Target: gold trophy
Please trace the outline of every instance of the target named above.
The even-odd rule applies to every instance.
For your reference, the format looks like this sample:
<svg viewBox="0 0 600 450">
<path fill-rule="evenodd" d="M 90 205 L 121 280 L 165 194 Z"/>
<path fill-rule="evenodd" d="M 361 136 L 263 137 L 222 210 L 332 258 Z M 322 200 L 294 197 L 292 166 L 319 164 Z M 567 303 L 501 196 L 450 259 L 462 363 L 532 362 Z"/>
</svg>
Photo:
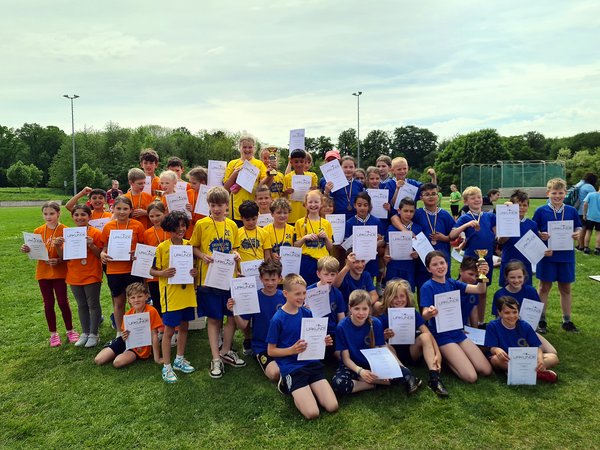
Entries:
<svg viewBox="0 0 600 450">
<path fill-rule="evenodd" d="M 164 194 L 164 191 L 162 190 L 155 190 L 155 201 L 160 201 Z"/>
<path fill-rule="evenodd" d="M 484 250 L 475 250 L 475 252 L 479 257 L 479 258 L 477 263 L 479 267 L 482 264 L 487 263 L 486 259 L 485 261 L 485 256 L 487 256 L 488 250 L 482 249 Z M 482 273 L 480 273 L 478 277 L 478 278 L 481 282 L 485 283 L 489 282 L 489 279 Z"/>
<path fill-rule="evenodd" d="M 268 147 L 265 149 L 269 151 L 269 164 L 270 168 L 268 171 L 268 175 L 271 176 L 276 176 L 277 174 L 277 165 L 279 149 L 276 147 Z"/>
</svg>

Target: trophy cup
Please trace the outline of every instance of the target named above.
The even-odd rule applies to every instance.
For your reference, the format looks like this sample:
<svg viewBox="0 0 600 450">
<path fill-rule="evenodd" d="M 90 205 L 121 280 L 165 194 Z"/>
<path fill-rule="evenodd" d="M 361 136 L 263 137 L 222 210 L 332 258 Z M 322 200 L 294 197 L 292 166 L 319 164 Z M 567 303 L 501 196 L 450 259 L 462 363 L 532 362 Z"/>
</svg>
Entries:
<svg viewBox="0 0 600 450">
<path fill-rule="evenodd" d="M 155 190 L 155 201 L 160 201 L 164 194 L 164 191 L 162 190 Z"/>
<path fill-rule="evenodd" d="M 265 149 L 269 151 L 269 165 L 270 169 L 268 171 L 268 175 L 271 176 L 276 176 L 277 174 L 277 167 L 278 155 L 279 151 L 277 147 L 267 147 L 269 148 Z"/>
<path fill-rule="evenodd" d="M 475 250 L 475 252 L 479 257 L 477 264 L 480 265 L 483 263 L 487 263 L 486 259 L 485 261 L 485 256 L 487 256 L 488 250 L 482 249 L 484 250 Z M 485 283 L 489 282 L 489 279 L 482 273 L 480 273 L 478 277 L 478 278 L 481 282 Z"/>
</svg>

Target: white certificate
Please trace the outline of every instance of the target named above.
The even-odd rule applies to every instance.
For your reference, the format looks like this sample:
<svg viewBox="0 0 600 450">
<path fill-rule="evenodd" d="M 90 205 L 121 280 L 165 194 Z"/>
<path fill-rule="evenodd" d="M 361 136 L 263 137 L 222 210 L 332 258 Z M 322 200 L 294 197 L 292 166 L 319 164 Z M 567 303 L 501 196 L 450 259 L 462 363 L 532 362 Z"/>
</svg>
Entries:
<svg viewBox="0 0 600 450">
<path fill-rule="evenodd" d="M 260 312 L 259 300 L 258 298 L 256 281 L 254 277 L 242 277 L 230 279 L 231 297 L 234 301 L 233 312 L 236 316 L 248 314 L 255 314 Z"/>
<path fill-rule="evenodd" d="M 143 192 L 145 192 L 151 195 L 152 193 L 152 177 L 150 176 L 146 176 L 145 178 L 145 182 L 143 190 Z"/>
<path fill-rule="evenodd" d="M 400 366 L 397 360 L 387 347 L 380 347 L 378 348 L 372 348 L 360 350 L 369 362 L 370 370 L 373 373 L 380 379 L 391 379 L 402 378 L 403 376 Z"/>
<path fill-rule="evenodd" d="M 187 187 L 188 183 L 184 181 L 178 181 L 176 185 L 175 191 L 177 192 L 181 192 L 185 193 L 187 191 Z"/>
<path fill-rule="evenodd" d="M 301 333 L 300 339 L 306 341 L 307 345 L 306 350 L 298 355 L 297 359 L 300 361 L 305 360 L 320 360 L 324 359 L 326 346 L 325 343 L 325 339 L 327 331 L 327 325 L 328 319 L 324 317 L 322 318 L 308 318 L 302 318 Z"/>
<path fill-rule="evenodd" d="M 251 277 L 255 278 L 256 282 L 256 288 L 261 290 L 264 286 L 260 279 L 259 268 L 263 262 L 262 258 L 258 260 L 253 260 L 242 262 L 240 264 L 241 274 L 245 277 Z"/>
<path fill-rule="evenodd" d="M 290 129 L 289 148 L 289 154 L 294 150 L 299 149 L 305 150 L 305 129 Z"/>
<path fill-rule="evenodd" d="M 330 286 L 319 286 L 307 290 L 305 301 L 306 306 L 310 309 L 314 317 L 318 318 L 328 316 L 332 312 L 329 297 Z"/>
<path fill-rule="evenodd" d="M 152 345 L 152 342 L 149 312 L 145 312 L 143 313 L 131 314 L 123 316 L 124 328 L 130 333 L 126 341 L 126 349 L 132 349 Z"/>
<path fill-rule="evenodd" d="M 185 212 L 188 218 L 192 218 L 191 212 L 186 209 L 186 205 L 187 205 L 189 201 L 187 195 L 185 191 L 181 192 L 177 192 L 170 194 L 165 195 L 169 212 L 176 211 L 181 211 Z"/>
<path fill-rule="evenodd" d="M 426 265 L 425 261 L 427 256 L 430 252 L 434 251 L 434 249 L 430 242 L 424 234 L 425 233 L 421 232 L 413 239 L 412 244 L 414 249 L 418 254 L 423 264 Z"/>
<path fill-rule="evenodd" d="M 150 270 L 153 266 L 155 256 L 156 252 L 156 247 L 138 243 L 135 250 L 134 256 L 134 260 L 132 264 L 131 275 L 149 279 L 154 278 L 150 274 Z"/>
<path fill-rule="evenodd" d="M 393 345 L 415 344 L 415 307 L 406 307 L 404 308 L 388 308 L 389 327 L 393 330 L 394 336 L 389 339 L 389 343 Z"/>
<path fill-rule="evenodd" d="M 389 253 L 392 260 L 412 260 L 413 244 L 412 232 L 396 231 L 398 232 L 388 232 Z"/>
<path fill-rule="evenodd" d="M 82 259 L 87 258 L 87 227 L 74 227 L 72 228 L 65 228 L 63 231 L 64 242 L 63 249 L 63 260 Z"/>
<path fill-rule="evenodd" d="M 463 329 L 463 325 L 461 313 L 461 308 L 460 291 L 458 290 L 448 292 L 434 295 L 434 306 L 438 309 L 438 313 L 435 317 L 436 327 L 438 333 L 459 329 Z"/>
<path fill-rule="evenodd" d="M 562 221 L 552 221 L 548 222 L 548 231 L 549 237 L 548 244 L 548 248 L 555 251 L 573 250 L 574 248 L 573 240 L 572 236 L 574 227 L 573 220 L 566 220 Z"/>
<path fill-rule="evenodd" d="M 223 180 L 226 170 L 227 163 L 224 161 L 210 160 L 209 159 L 207 169 L 208 167 L 207 184 L 208 187 L 223 186 Z"/>
<path fill-rule="evenodd" d="M 264 227 L 275 222 L 274 221 L 272 214 L 268 213 L 269 214 L 259 214 L 258 216 L 257 225 L 261 227 Z"/>
<path fill-rule="evenodd" d="M 477 345 L 481 346 L 485 346 L 485 336 L 486 330 L 465 326 L 464 330 L 467 336 L 467 338 Z"/>
<path fill-rule="evenodd" d="M 206 199 L 209 188 L 208 185 L 200 185 L 196 202 L 194 209 L 194 213 L 202 215 L 208 217 L 210 213 L 209 207 Z"/>
<path fill-rule="evenodd" d="M 307 175 L 292 175 L 292 186 L 291 186 L 294 191 L 291 195 L 291 199 L 295 201 L 304 201 L 306 193 L 310 190 L 312 183 L 312 177 Z"/>
<path fill-rule="evenodd" d="M 239 172 L 237 178 L 236 183 L 245 190 L 250 193 L 252 193 L 254 189 L 254 185 L 260 173 L 260 169 L 249 162 L 250 161 L 245 160 L 242 166 L 242 168 Z"/>
<path fill-rule="evenodd" d="M 344 240 L 345 232 L 346 218 L 345 214 L 329 214 L 325 217 L 330 223 L 332 227 L 333 233 L 333 243 L 336 245 L 341 245 Z"/>
<path fill-rule="evenodd" d="M 368 261 L 376 259 L 377 253 L 377 226 L 365 226 L 359 225 L 357 226 L 353 226 L 353 241 L 352 246 L 357 260 L 363 260 Z"/>
<path fill-rule="evenodd" d="M 23 232 L 24 243 L 29 246 L 30 250 L 27 254 L 30 260 L 39 260 L 48 261 L 49 259 L 48 251 L 41 235 L 27 232 Z"/>
<path fill-rule="evenodd" d="M 398 209 L 401 200 L 405 198 L 410 198 L 411 200 L 415 200 L 419 188 L 405 181 L 403 185 L 398 191 L 395 203 L 394 204 L 394 209 Z"/>
<path fill-rule="evenodd" d="M 100 231 L 102 231 L 105 225 L 113 219 L 106 217 L 108 218 L 94 219 L 93 219 L 88 222 L 90 226 L 94 227 Z"/>
<path fill-rule="evenodd" d="M 509 347 L 508 352 L 509 359 L 508 366 L 508 370 L 507 385 L 536 385 L 536 379 L 537 357 L 538 349 L 535 347 Z"/>
<path fill-rule="evenodd" d="M 520 229 L 519 206 L 518 204 L 514 204 L 510 205 L 496 205 L 496 231 L 497 237 L 520 237 Z"/>
<path fill-rule="evenodd" d="M 384 209 L 383 204 L 388 203 L 389 191 L 386 189 L 367 189 L 367 193 L 368 193 L 371 199 L 372 208 L 371 213 L 373 216 L 382 219 L 388 219 L 388 211 Z"/>
<path fill-rule="evenodd" d="M 168 284 L 183 284 L 185 285 L 194 283 L 194 277 L 190 275 L 190 271 L 194 268 L 193 257 L 193 247 L 189 245 L 171 245 L 169 249 L 169 267 L 172 267 L 176 269 L 175 276 L 168 278 Z"/>
<path fill-rule="evenodd" d="M 464 257 L 463 254 L 462 254 L 455 249 L 457 248 L 452 248 L 451 253 L 451 257 L 455 260 L 460 263 L 462 263 Z"/>
<path fill-rule="evenodd" d="M 353 244 L 353 236 L 351 235 L 350 237 L 342 242 L 341 245 L 342 248 L 347 251 L 351 249 Z"/>
<path fill-rule="evenodd" d="M 213 262 L 208 265 L 204 286 L 211 287 L 227 291 L 230 289 L 230 280 L 234 277 L 234 273 L 236 264 L 234 255 L 215 251 L 212 254 Z"/>
<path fill-rule="evenodd" d="M 598 275 L 590 275 L 589 278 L 593 280 L 598 281 L 600 282 L 600 276 Z"/>
<path fill-rule="evenodd" d="M 345 188 L 349 184 L 345 175 L 341 167 L 339 160 L 335 159 L 331 161 L 320 166 L 321 172 L 326 182 L 326 183 L 330 182 L 334 183 L 331 192 L 335 192 L 340 189 Z"/>
<path fill-rule="evenodd" d="M 522 303 L 520 307 L 519 316 L 520 319 L 530 324 L 535 331 L 538 326 L 541 315 L 543 311 L 543 303 L 541 302 L 525 298 Z"/>
<path fill-rule="evenodd" d="M 133 232 L 133 230 L 110 230 L 107 253 L 107 255 L 115 261 L 131 261 L 131 247 Z"/>
<path fill-rule="evenodd" d="M 280 260 L 282 267 L 282 278 L 291 273 L 299 274 L 300 270 L 302 250 L 298 247 L 286 246 L 281 246 L 279 250 Z"/>
<path fill-rule="evenodd" d="M 537 264 L 544 256 L 544 254 L 548 249 L 541 239 L 533 232 L 529 229 L 520 240 L 515 243 L 515 248 L 519 250 L 532 264 Z"/>
</svg>

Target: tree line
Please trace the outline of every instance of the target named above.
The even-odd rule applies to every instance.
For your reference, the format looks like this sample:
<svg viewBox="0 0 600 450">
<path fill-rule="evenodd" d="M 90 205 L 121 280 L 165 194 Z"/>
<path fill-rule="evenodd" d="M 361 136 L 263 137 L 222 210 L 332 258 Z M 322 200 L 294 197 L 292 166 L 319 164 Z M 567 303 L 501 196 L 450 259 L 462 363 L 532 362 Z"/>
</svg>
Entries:
<svg viewBox="0 0 600 450">
<path fill-rule="evenodd" d="M 518 136 L 501 136 L 495 129 L 484 129 L 442 140 L 427 128 L 410 125 L 396 128 L 392 131 L 372 130 L 360 142 L 361 166 L 373 165 L 379 155 L 406 156 L 411 168 L 410 177 L 420 179 L 427 167 L 435 166 L 440 184 L 446 190 L 451 183 L 460 183 L 460 165 L 467 163 L 493 164 L 500 160 L 565 160 L 570 183 L 575 183 L 587 171 L 600 173 L 600 132 L 587 132 L 560 138 L 546 138 L 543 134 L 533 131 Z M 108 187 L 112 178 L 125 183 L 129 168 L 138 166 L 138 155 L 142 148 L 153 147 L 158 153 L 163 165 L 170 156 L 179 156 L 189 168 L 198 165 L 206 166 L 208 160 L 230 160 L 238 157 L 237 140 L 240 134 L 221 130 L 201 130 L 194 133 L 184 127 L 174 129 L 156 125 L 146 125 L 135 128 L 126 128 L 110 121 L 102 130 L 85 129 L 75 133 L 76 157 L 78 186 L 90 185 Z M 72 148 L 71 135 L 56 127 L 25 123 L 20 129 L 0 125 L 0 186 L 42 186 L 61 188 L 66 180 L 68 189 L 72 189 Z M 355 129 L 351 128 L 341 132 L 335 143 L 329 136 L 306 137 L 306 150 L 312 154 L 315 168 L 321 164 L 327 151 L 337 147 L 341 153 L 356 156 L 358 143 Z M 283 169 L 287 163 L 288 148 L 280 148 L 280 163 Z"/>
</svg>

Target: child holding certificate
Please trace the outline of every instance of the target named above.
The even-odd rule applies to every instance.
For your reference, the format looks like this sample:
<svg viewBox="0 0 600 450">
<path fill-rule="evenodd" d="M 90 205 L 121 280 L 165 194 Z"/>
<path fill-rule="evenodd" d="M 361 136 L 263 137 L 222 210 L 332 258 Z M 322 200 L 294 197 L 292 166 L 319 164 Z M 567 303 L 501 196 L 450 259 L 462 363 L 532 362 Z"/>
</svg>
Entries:
<svg viewBox="0 0 600 450">
<path fill-rule="evenodd" d="M 56 246 L 56 239 L 62 237 L 65 226 L 59 222 L 60 214 L 60 205 L 56 202 L 45 202 L 41 208 L 45 224 L 35 229 L 34 234 L 40 235 L 48 254 L 48 260 L 37 260 L 36 276 L 42 295 L 44 306 L 44 311 L 50 333 L 50 347 L 57 347 L 61 345 L 61 339 L 57 332 L 56 317 L 54 309 L 55 297 L 61 311 L 69 342 L 76 343 L 79 339 L 79 335 L 73 328 L 71 311 L 67 296 L 67 291 L 65 279 L 67 274 L 67 265 L 59 256 Z M 27 244 L 23 244 L 20 250 L 25 253 L 29 253 L 31 249 Z"/>
<path fill-rule="evenodd" d="M 160 201 L 154 201 L 147 207 L 147 211 L 149 220 L 153 226 L 145 231 L 143 238 L 143 242 L 147 245 L 158 247 L 158 245 L 170 238 L 170 233 L 168 233 L 162 228 L 161 224 L 166 212 L 165 207 Z M 162 310 L 160 304 L 160 296 L 159 281 L 157 277 L 146 280 L 152 301 L 152 304 L 160 315 L 162 316 Z"/>
<path fill-rule="evenodd" d="M 364 260 L 358 260 L 353 252 L 347 256 L 345 266 L 336 276 L 333 285 L 341 291 L 344 299 L 346 302 L 352 292 L 356 290 L 363 290 L 369 293 L 372 305 L 375 305 L 378 300 L 378 296 L 374 286 L 372 277 L 365 271 L 366 264 Z M 378 303 L 377 307 L 381 306 Z"/>
<path fill-rule="evenodd" d="M 140 166 L 143 170 L 146 177 L 150 177 L 150 193 L 153 197 L 156 195 L 156 191 L 160 189 L 160 178 L 154 174 L 158 167 L 159 159 L 159 155 L 154 149 L 150 148 L 145 148 L 140 151 L 139 160 L 140 158 Z"/>
<path fill-rule="evenodd" d="M 274 260 L 280 261 L 279 250 L 282 246 L 293 246 L 294 242 L 294 236 L 295 232 L 294 227 L 288 224 L 288 219 L 291 208 L 289 201 L 284 198 L 278 198 L 273 201 L 270 207 L 270 210 L 274 220 L 272 224 L 265 225 L 264 230 L 268 235 L 272 245 L 271 256 Z"/>
<path fill-rule="evenodd" d="M 387 344 L 400 360 L 406 363 L 416 363 L 423 357 L 429 370 L 429 386 L 439 397 L 447 397 L 449 394 L 440 377 L 442 358 L 441 353 L 433 336 L 424 321 L 431 319 L 431 312 L 426 310 L 423 316 L 415 309 L 414 322 L 414 344 Z M 410 284 L 406 280 L 394 279 L 386 284 L 383 296 L 383 305 L 382 314 L 377 318 L 381 321 L 386 341 L 394 337 L 396 333 L 389 327 L 389 323 L 388 308 L 414 308 L 413 297 Z"/>
<path fill-rule="evenodd" d="M 375 389 L 377 385 L 388 385 L 405 383 L 407 394 L 411 394 L 417 391 L 421 384 L 421 380 L 415 377 L 410 370 L 405 367 L 398 361 L 403 376 L 395 379 L 381 379 L 373 372 L 367 359 L 360 350 L 369 348 L 384 347 L 385 343 L 382 323 L 378 319 L 371 316 L 371 301 L 370 296 L 365 290 L 356 290 L 350 295 L 349 304 L 350 315 L 344 319 L 338 324 L 336 332 L 336 350 L 341 353 L 341 363 L 332 380 L 333 389 L 337 394 L 344 395 L 371 389 Z"/>
<path fill-rule="evenodd" d="M 236 325 L 232 317 L 232 312 L 227 309 L 227 302 L 231 296 L 229 290 L 205 286 L 209 265 L 213 263 L 213 252 L 217 252 L 234 255 L 235 260 L 239 261 L 239 255 L 236 251 L 239 247 L 238 228 L 235 222 L 226 217 L 229 201 L 229 192 L 223 187 L 216 187 L 210 188 L 207 194 L 207 201 L 211 215 L 196 222 L 190 242 L 194 247 L 194 254 L 200 261 L 200 283 L 197 290 L 198 315 L 208 317 L 207 329 L 212 358 L 209 373 L 212 378 L 221 378 L 224 372 L 224 362 L 234 367 L 244 367 L 246 363 L 231 348 Z M 219 336 L 225 316 L 229 317 L 223 331 L 223 344 L 219 349 Z"/>
<path fill-rule="evenodd" d="M 564 204 L 566 193 L 566 182 L 558 177 L 547 181 L 547 196 L 549 200 L 546 205 L 538 207 L 534 213 L 533 220 L 538 226 L 540 238 L 550 244 L 551 237 L 565 242 L 571 239 L 578 240 L 582 225 L 577 211 L 574 207 Z M 546 256 L 537 264 L 536 275 L 540 281 L 539 294 L 542 301 L 547 309 L 548 296 L 554 282 L 557 282 L 563 316 L 562 329 L 568 332 L 578 332 L 578 329 L 571 320 L 571 309 L 572 301 L 571 286 L 575 279 L 575 252 L 573 248 L 569 250 L 553 250 L 552 256 Z M 568 236 L 560 235 L 558 230 L 554 231 L 555 237 L 549 233 L 549 227 L 568 220 L 573 225 Z M 545 330 L 547 326 L 544 310 L 540 323 L 540 329 Z"/>
<path fill-rule="evenodd" d="M 137 220 L 147 229 L 150 227 L 150 223 L 148 219 L 147 207 L 153 200 L 151 193 L 144 192 L 146 177 L 145 173 L 140 168 L 131 168 L 128 173 L 128 181 L 130 185 L 130 191 L 123 195 L 131 200 L 134 207 L 131 217 Z"/>
<path fill-rule="evenodd" d="M 126 312 L 125 316 L 136 314 L 148 313 L 149 317 L 149 325 L 151 336 L 151 345 L 127 349 L 127 340 L 131 334 L 124 325 L 122 335 L 112 340 L 99 352 L 94 361 L 98 365 L 103 365 L 112 362 L 114 368 L 122 368 L 133 363 L 138 359 L 143 360 L 149 359 L 152 354 L 154 357 L 154 361 L 159 364 L 161 363 L 160 352 L 160 345 L 158 337 L 158 329 L 162 327 L 162 322 L 160 317 L 154 307 L 146 303 L 149 297 L 149 293 L 145 284 L 140 282 L 136 282 L 129 285 L 126 290 L 127 299 L 130 305 L 131 309 Z"/>
<path fill-rule="evenodd" d="M 356 197 L 364 188 L 363 184 L 354 178 L 357 162 L 352 156 L 347 155 L 341 158 L 340 164 L 348 183 L 344 188 L 331 192 L 334 186 L 332 182 L 326 183 L 324 178 L 320 179 L 319 187 L 325 195 L 333 198 L 334 202 L 334 214 L 345 214 L 347 220 L 353 217 L 356 213 L 355 205 Z"/>
<path fill-rule="evenodd" d="M 302 248 L 302 260 L 300 274 L 308 284 L 312 284 L 318 281 L 316 273 L 318 259 L 324 256 L 328 256 L 333 246 L 333 231 L 329 221 L 320 217 L 321 197 L 320 191 L 316 190 L 311 190 L 305 196 L 304 204 L 307 212 L 306 216 L 296 221 L 295 226 L 296 241 L 294 242 L 294 246 Z"/>
<path fill-rule="evenodd" d="M 290 200 L 291 207 L 291 211 L 288 219 L 290 224 L 294 225 L 297 221 L 306 216 L 307 212 L 305 203 L 300 199 L 293 199 L 294 190 L 293 185 L 294 180 L 293 176 L 306 176 L 310 178 L 308 189 L 315 189 L 317 186 L 316 174 L 313 178 L 313 173 L 305 173 L 305 164 L 307 153 L 301 149 L 294 149 L 290 155 L 290 164 L 293 170 L 285 175 L 283 180 L 284 186 L 283 195 Z"/>
<path fill-rule="evenodd" d="M 490 347 L 491 356 L 490 361 L 493 367 L 499 370 L 508 371 L 508 348 L 513 347 L 538 347 L 537 370 L 537 380 L 555 383 L 558 378 L 557 374 L 550 369 L 559 363 L 556 353 L 546 353 L 541 349 L 542 344 L 532 327 L 526 322 L 519 319 L 519 305 L 513 297 L 504 296 L 499 298 L 496 305 L 500 318 L 490 322 L 486 329 L 485 346 Z"/>
<path fill-rule="evenodd" d="M 207 184 L 208 175 L 207 170 L 203 167 L 195 167 L 187 172 L 187 177 L 189 181 L 188 186 L 191 188 L 186 191 L 190 202 L 192 217 L 185 236 L 186 240 L 190 238 L 196 222 L 205 216 L 201 214 L 194 212 L 200 190 L 200 186 Z"/>
<path fill-rule="evenodd" d="M 431 251 L 426 258 L 426 266 L 431 275 L 431 279 L 423 285 L 420 291 L 420 299 L 421 315 L 430 317 L 427 325 L 436 340 L 444 359 L 456 375 L 462 380 L 469 383 L 476 383 L 478 375 L 487 376 L 491 375 L 492 369 L 489 363 L 481 351 L 471 340 L 467 339 L 462 327 L 462 318 L 460 314 L 460 303 L 458 314 L 458 327 L 453 330 L 437 332 L 436 317 L 439 312 L 435 304 L 437 295 L 458 291 L 460 295 L 469 294 L 480 294 L 486 291 L 486 283 L 480 282 L 476 285 L 470 285 L 446 277 L 447 267 L 445 256 L 441 251 Z"/>
<path fill-rule="evenodd" d="M 164 333 L 162 341 L 162 350 L 164 366 L 162 370 L 162 377 L 165 382 L 174 384 L 177 380 L 174 370 L 180 371 L 187 374 L 196 371 L 184 357 L 184 353 L 187 341 L 188 327 L 189 322 L 195 318 L 196 297 L 193 284 L 179 284 L 169 283 L 169 279 L 177 274 L 175 261 L 170 261 L 171 245 L 186 246 L 191 244 L 183 238 L 190 222 L 187 216 L 183 211 L 173 211 L 164 218 L 161 225 L 163 230 L 171 234 L 170 238 L 158 245 L 156 252 L 155 265 L 150 271 L 151 275 L 159 278 L 159 285 L 161 296 L 162 319 L 164 326 Z M 171 364 L 171 340 L 178 326 L 177 354 L 172 366 Z M 192 268 L 189 274 L 194 278 L 197 274 L 197 268 Z"/>
</svg>

